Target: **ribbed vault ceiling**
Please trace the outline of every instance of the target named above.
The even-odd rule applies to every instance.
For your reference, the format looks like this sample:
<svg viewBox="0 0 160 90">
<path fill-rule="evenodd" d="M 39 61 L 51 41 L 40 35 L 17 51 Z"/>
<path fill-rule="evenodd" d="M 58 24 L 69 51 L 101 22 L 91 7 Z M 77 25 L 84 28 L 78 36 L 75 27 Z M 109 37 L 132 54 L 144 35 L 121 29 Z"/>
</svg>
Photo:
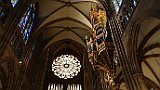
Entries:
<svg viewBox="0 0 160 90">
<path fill-rule="evenodd" d="M 160 74 L 159 70 L 160 66 L 160 39 L 159 41 L 160 35 L 160 20 L 155 18 L 147 18 L 147 20 L 144 20 L 141 24 L 141 26 L 139 32 L 138 39 L 137 48 L 139 48 L 138 50 L 142 51 L 144 55 L 141 65 L 142 69 L 144 75 L 152 81 L 158 86 L 160 85 Z"/>
<path fill-rule="evenodd" d="M 49 39 L 44 48 L 45 49 L 52 44 L 61 40 L 69 39 L 74 41 L 78 43 L 84 47 L 86 47 L 85 40 L 85 35 L 90 36 L 92 31 L 92 28 L 89 17 L 89 12 L 91 8 L 91 4 L 95 3 L 99 6 L 103 8 L 103 7 L 98 0 L 40 0 L 39 3 L 39 17 L 42 21 L 42 22 L 39 27 L 39 30 L 43 30 L 41 32 L 42 37 L 40 37 L 44 40 L 45 40 Z"/>
</svg>

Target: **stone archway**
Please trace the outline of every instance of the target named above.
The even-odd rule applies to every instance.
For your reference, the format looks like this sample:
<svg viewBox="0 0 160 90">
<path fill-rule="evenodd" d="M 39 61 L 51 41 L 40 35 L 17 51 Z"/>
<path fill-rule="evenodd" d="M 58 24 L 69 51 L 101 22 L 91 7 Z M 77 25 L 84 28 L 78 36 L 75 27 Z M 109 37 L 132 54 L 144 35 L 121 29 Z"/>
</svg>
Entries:
<svg viewBox="0 0 160 90">
<path fill-rule="evenodd" d="M 128 35 L 127 46 L 126 50 L 129 62 L 131 62 L 130 65 L 132 68 L 131 74 L 132 73 L 135 80 L 137 82 L 142 83 L 140 84 L 136 84 L 141 87 L 143 87 L 144 86 L 146 90 L 147 86 L 145 82 L 145 80 L 141 67 L 141 61 L 143 56 L 142 53 L 144 48 L 151 45 L 160 42 L 155 38 L 157 38 L 160 36 L 156 33 L 159 33 L 159 28 L 160 24 L 159 13 L 154 11 L 150 11 L 145 13 L 139 17 L 132 21 L 131 27 Z"/>
</svg>

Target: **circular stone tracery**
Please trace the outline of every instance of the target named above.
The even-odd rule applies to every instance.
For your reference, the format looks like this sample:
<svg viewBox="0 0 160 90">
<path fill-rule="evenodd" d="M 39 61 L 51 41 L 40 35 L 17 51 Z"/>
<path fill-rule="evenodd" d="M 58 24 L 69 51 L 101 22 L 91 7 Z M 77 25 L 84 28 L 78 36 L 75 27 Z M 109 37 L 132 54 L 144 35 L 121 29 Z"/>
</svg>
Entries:
<svg viewBox="0 0 160 90">
<path fill-rule="evenodd" d="M 62 56 L 58 56 L 53 62 L 52 66 L 52 70 L 54 73 L 54 74 L 60 78 L 66 79 L 71 78 L 73 78 L 75 75 L 76 77 L 79 71 L 80 73 L 80 69 L 81 67 L 80 62 L 77 58 L 72 55 L 60 55 Z"/>
</svg>

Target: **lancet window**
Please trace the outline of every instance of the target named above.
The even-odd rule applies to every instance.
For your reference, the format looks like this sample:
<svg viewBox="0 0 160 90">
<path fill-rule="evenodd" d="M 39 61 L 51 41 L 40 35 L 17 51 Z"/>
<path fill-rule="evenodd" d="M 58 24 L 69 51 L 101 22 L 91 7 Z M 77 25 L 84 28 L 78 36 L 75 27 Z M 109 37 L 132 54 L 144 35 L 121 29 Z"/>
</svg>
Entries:
<svg viewBox="0 0 160 90">
<path fill-rule="evenodd" d="M 30 33 L 33 27 L 33 23 L 35 19 L 35 9 L 34 4 L 31 4 L 28 8 L 26 12 L 21 19 L 19 25 L 21 32 L 23 36 L 23 41 L 24 39 L 25 43 L 27 43 Z"/>
<path fill-rule="evenodd" d="M 113 4 L 115 8 L 116 12 L 118 12 L 122 3 L 122 0 L 112 0 L 113 2 Z"/>
<path fill-rule="evenodd" d="M 15 7 L 19 0 L 11 0 L 11 3 L 13 7 Z"/>
<path fill-rule="evenodd" d="M 6 0 L 0 0 L 0 19 L 2 23 L 4 22 L 7 17 L 7 15 L 9 12 L 9 10 L 6 4 L 7 4 Z"/>
</svg>

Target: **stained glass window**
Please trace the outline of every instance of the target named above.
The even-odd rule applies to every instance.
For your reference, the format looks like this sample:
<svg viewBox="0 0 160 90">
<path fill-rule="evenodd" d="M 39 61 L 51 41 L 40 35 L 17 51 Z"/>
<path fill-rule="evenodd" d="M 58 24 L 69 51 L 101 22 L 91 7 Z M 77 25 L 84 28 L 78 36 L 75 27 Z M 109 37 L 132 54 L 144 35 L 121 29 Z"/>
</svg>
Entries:
<svg viewBox="0 0 160 90">
<path fill-rule="evenodd" d="M 135 7 L 136 5 L 137 7 L 137 0 L 131 0 Z"/>
<path fill-rule="evenodd" d="M 0 0 L 0 18 L 3 24 L 4 20 L 5 21 L 8 11 L 6 6 L 6 2 L 4 0 Z"/>
<path fill-rule="evenodd" d="M 118 12 L 120 7 L 122 3 L 122 0 L 112 0 L 115 8 L 116 12 Z"/>
<path fill-rule="evenodd" d="M 11 3 L 13 7 L 16 5 L 19 0 L 11 0 Z"/>
<path fill-rule="evenodd" d="M 23 38 L 24 40 L 26 44 L 29 37 L 31 30 L 33 26 L 33 24 L 35 17 L 35 9 L 33 4 L 31 4 L 28 8 L 26 12 L 23 16 L 20 21 L 19 26 L 21 30 L 22 36 L 23 34 Z"/>
<path fill-rule="evenodd" d="M 1 18 L 4 14 L 4 10 L 3 5 L 3 3 L 4 5 L 3 0 L 0 0 L 0 16 Z"/>
<path fill-rule="evenodd" d="M 57 77 L 65 79 L 72 78 L 75 76 L 77 76 L 77 75 L 80 71 L 81 66 L 80 63 L 81 62 L 77 59 L 78 58 L 73 56 L 73 55 L 60 55 L 62 56 L 58 56 L 53 62 L 52 66 L 52 70 L 56 76 L 59 76 Z"/>
</svg>

